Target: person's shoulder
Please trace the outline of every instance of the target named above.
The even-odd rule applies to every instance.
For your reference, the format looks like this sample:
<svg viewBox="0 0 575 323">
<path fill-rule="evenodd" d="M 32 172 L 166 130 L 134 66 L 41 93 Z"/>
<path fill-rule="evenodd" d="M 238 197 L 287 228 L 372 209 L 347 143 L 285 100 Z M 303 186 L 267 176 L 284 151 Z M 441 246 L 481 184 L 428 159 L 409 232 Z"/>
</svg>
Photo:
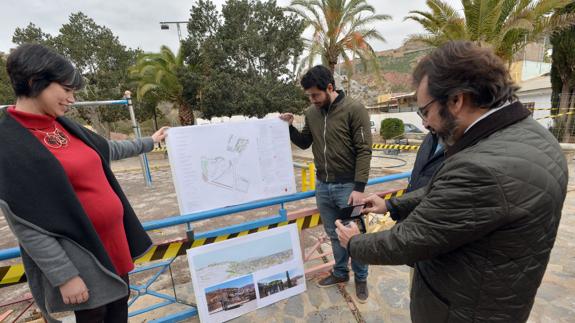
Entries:
<svg viewBox="0 0 575 323">
<path fill-rule="evenodd" d="M 453 183 L 463 183 L 471 181 L 478 181 L 492 179 L 495 181 L 496 173 L 494 170 L 500 166 L 491 159 L 488 155 L 481 152 L 464 151 L 447 158 L 444 162 L 443 167 L 440 167 L 437 173 L 434 177 L 438 180 L 446 180 Z"/>
<path fill-rule="evenodd" d="M 345 96 L 342 103 L 350 109 L 352 110 L 361 111 L 366 110 L 366 106 L 361 102 L 355 98 L 353 98 L 349 96 Z"/>
<path fill-rule="evenodd" d="M 319 115 L 321 115 L 321 111 L 313 105 L 310 105 L 305 109 L 303 113 L 305 117 L 311 117 Z"/>
<path fill-rule="evenodd" d="M 318 109 L 316 108 L 312 105 L 308 105 L 308 107 L 304 109 L 304 114 L 307 115 L 310 113 L 314 112 Z"/>
</svg>

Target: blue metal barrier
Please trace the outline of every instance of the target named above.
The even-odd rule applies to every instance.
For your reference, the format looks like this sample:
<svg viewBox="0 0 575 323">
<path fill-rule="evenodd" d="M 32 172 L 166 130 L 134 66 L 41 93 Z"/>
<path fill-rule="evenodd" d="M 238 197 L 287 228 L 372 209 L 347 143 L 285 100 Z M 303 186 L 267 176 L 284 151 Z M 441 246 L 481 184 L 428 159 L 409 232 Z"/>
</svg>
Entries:
<svg viewBox="0 0 575 323">
<path fill-rule="evenodd" d="M 160 220 L 150 221 L 143 224 L 145 230 L 149 231 L 218 217 L 269 206 L 280 205 L 280 209 L 276 215 L 240 224 L 195 234 L 196 239 L 212 237 L 244 231 L 259 227 L 282 222 L 287 220 L 287 212 L 284 208 L 284 203 L 296 201 L 315 196 L 315 191 L 309 191 L 289 195 L 212 210 L 165 218 Z M 191 304 L 187 304 L 179 300 L 174 296 L 163 294 L 150 289 L 151 284 L 169 268 L 171 273 L 171 265 L 175 258 L 136 268 L 131 274 L 160 268 L 144 285 L 130 285 L 131 289 L 138 294 L 130 300 L 130 305 L 143 295 L 148 295 L 160 298 L 163 302 L 129 313 L 130 317 L 138 315 L 165 306 L 176 303 L 190 305 L 189 309 L 150 322 L 176 322 L 197 315 L 197 309 Z M 380 184 L 410 177 L 411 172 L 406 172 L 373 179 L 368 181 L 368 185 Z M 0 249 L 0 261 L 20 257 L 19 248 Z"/>
<path fill-rule="evenodd" d="M 0 261 L 5 260 L 21 257 L 20 251 L 18 247 L 13 247 L 15 248 L 11 248 L 0 250 Z"/>
<path fill-rule="evenodd" d="M 221 208 L 213 210 L 194 213 L 186 215 L 175 216 L 166 218 L 160 220 L 150 221 L 143 224 L 144 228 L 148 231 L 198 221 L 231 214 L 280 204 L 283 208 L 283 204 L 312 197 L 315 196 L 315 191 L 309 191 L 253 202 L 247 203 L 229 207 Z M 401 179 L 409 178 L 411 172 L 401 173 L 369 180 L 368 185 L 373 185 L 380 184 Z M 0 250 L 0 261 L 16 258 L 20 257 L 20 252 L 18 247 Z M 260 219 L 252 222 L 257 223 L 264 220 Z M 281 222 L 281 219 L 276 222 Z M 248 223 L 243 224 L 248 226 Z M 210 233 L 217 233 L 216 231 Z"/>
<path fill-rule="evenodd" d="M 283 210 L 283 204 L 308 198 L 315 196 L 315 191 L 307 191 L 284 196 L 253 202 L 212 210 L 177 216 L 170 217 L 159 220 L 146 222 L 143 226 L 147 230 L 153 230 L 198 221 L 241 212 L 280 204 Z M 410 177 L 411 171 L 368 180 L 368 185 L 373 185 L 380 184 Z M 262 219 L 253 222 L 262 221 Z"/>
<path fill-rule="evenodd" d="M 78 107 L 90 106 L 107 105 L 128 105 L 128 102 L 129 103 L 127 99 L 123 99 L 121 100 L 116 100 L 96 101 L 86 101 L 76 102 L 71 106 Z"/>
</svg>

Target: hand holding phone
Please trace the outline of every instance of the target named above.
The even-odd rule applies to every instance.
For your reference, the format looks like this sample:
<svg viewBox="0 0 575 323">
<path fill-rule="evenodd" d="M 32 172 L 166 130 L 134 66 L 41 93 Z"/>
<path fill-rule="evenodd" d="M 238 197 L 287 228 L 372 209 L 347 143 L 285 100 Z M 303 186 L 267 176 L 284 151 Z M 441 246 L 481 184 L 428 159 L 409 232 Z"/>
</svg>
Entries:
<svg viewBox="0 0 575 323">
<path fill-rule="evenodd" d="M 351 221 L 355 222 L 358 227 L 362 233 L 366 233 L 366 228 L 364 220 L 362 216 L 362 210 L 365 206 L 363 203 L 358 205 L 353 205 L 342 208 L 340 208 L 338 218 L 343 224 L 347 226 Z"/>
</svg>

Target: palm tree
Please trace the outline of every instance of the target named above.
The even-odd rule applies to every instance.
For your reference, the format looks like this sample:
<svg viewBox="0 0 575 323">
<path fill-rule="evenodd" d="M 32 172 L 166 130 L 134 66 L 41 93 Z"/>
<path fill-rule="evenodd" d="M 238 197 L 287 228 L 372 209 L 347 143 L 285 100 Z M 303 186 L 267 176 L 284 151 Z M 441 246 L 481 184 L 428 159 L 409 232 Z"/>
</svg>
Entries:
<svg viewBox="0 0 575 323">
<path fill-rule="evenodd" d="M 564 142 L 570 142 L 573 134 L 573 127 L 575 115 L 575 26 L 555 33 L 551 37 L 551 43 L 553 47 L 552 58 L 551 78 L 552 88 L 551 106 L 559 108 L 551 112 L 564 116 L 554 118 L 555 124 L 555 129 L 554 133 L 558 139 Z M 572 4 L 557 12 L 557 14 L 568 13 L 575 13 L 575 3 Z"/>
<path fill-rule="evenodd" d="M 177 108 L 181 125 L 190 125 L 194 124 L 194 117 L 192 109 L 190 105 L 185 99 L 183 95 L 183 87 L 178 77 L 178 73 L 184 66 L 184 56 L 181 48 L 176 56 L 167 46 L 162 46 L 159 53 L 144 53 L 139 56 L 135 65 L 131 68 L 130 73 L 131 78 L 137 83 L 137 97 L 142 98 L 148 95 L 156 96 L 160 100 L 174 103 Z"/>
<path fill-rule="evenodd" d="M 320 54 L 323 64 L 329 67 L 333 73 L 339 57 L 343 58 L 347 66 L 351 66 L 351 61 L 356 55 L 366 64 L 370 64 L 377 68 L 377 56 L 369 41 L 376 40 L 385 41 L 382 35 L 370 25 L 376 22 L 392 19 L 389 15 L 375 14 L 375 9 L 364 0 L 293 0 L 287 10 L 295 13 L 303 18 L 307 25 L 313 27 L 313 36 L 311 40 L 306 40 L 309 54 L 304 60 L 308 67 L 312 66 L 315 58 Z"/>
<path fill-rule="evenodd" d="M 519 52 L 530 42 L 538 40 L 554 31 L 571 25 L 575 20 L 575 14 L 551 15 L 555 9 L 562 8 L 569 4 L 573 0 L 461 0 L 463 8 L 463 16 L 454 8 L 442 0 L 427 0 L 426 3 L 430 10 L 429 12 L 414 10 L 403 20 L 412 20 L 420 23 L 428 33 L 409 36 L 409 40 L 420 41 L 435 47 L 439 46 L 449 40 L 467 40 L 476 42 L 479 46 L 492 48 L 498 56 L 510 63 L 515 53 Z"/>
</svg>

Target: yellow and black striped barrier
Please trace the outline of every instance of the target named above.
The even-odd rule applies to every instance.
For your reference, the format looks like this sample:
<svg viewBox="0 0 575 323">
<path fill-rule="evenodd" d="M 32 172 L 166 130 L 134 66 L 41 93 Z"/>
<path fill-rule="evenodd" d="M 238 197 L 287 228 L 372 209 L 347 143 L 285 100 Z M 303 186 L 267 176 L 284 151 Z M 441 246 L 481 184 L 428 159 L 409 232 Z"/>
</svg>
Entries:
<svg viewBox="0 0 575 323">
<path fill-rule="evenodd" d="M 533 111 L 553 111 L 561 109 L 559 108 L 527 108 L 528 110 Z"/>
<path fill-rule="evenodd" d="M 167 152 L 167 147 L 165 146 L 161 146 L 163 147 L 153 147 L 155 148 L 151 151 L 154 152 Z"/>
<path fill-rule="evenodd" d="M 144 255 L 136 260 L 135 263 L 139 264 L 153 261 L 169 259 L 182 255 L 185 255 L 187 249 L 198 247 L 243 236 L 254 233 L 260 232 L 294 223 L 296 223 L 300 231 L 306 229 L 315 227 L 322 223 L 318 212 L 305 217 L 264 226 L 230 234 L 226 234 L 215 237 L 205 238 L 190 241 L 188 240 L 184 240 L 176 242 L 171 242 L 154 246 Z"/>
<path fill-rule="evenodd" d="M 410 145 L 390 144 L 373 144 L 371 149 L 379 149 L 377 150 L 386 149 L 390 149 L 409 150 L 418 150 L 420 146 L 416 145 Z M 155 147 L 152 151 L 153 152 L 166 152 L 167 150 L 168 149 L 164 146 L 160 148 L 159 147 Z"/>
<path fill-rule="evenodd" d="M 260 232 L 294 223 L 296 223 L 300 231 L 306 229 L 312 228 L 322 224 L 320 216 L 317 211 L 312 214 L 304 217 L 243 231 L 230 234 L 225 234 L 220 236 L 193 240 L 187 240 L 173 241 L 153 246 L 148 252 L 135 261 L 136 264 L 140 264 L 153 261 L 169 259 L 186 254 L 187 249 L 193 248 L 239 237 L 258 232 Z M 26 282 L 24 268 L 22 264 L 15 264 L 15 265 L 0 267 L 0 288 L 21 283 Z M 399 191 L 391 192 L 381 196 L 386 199 L 397 196 L 401 196 L 404 192 L 404 189 Z"/>
<path fill-rule="evenodd" d="M 321 219 L 318 212 L 305 217 L 264 226 L 240 232 L 207 238 L 203 238 L 189 241 L 190 240 L 173 241 L 153 246 L 148 252 L 136 260 L 134 264 L 140 264 L 153 261 L 169 259 L 186 254 L 187 249 L 193 248 L 239 237 L 258 232 L 264 231 L 294 223 L 296 223 L 299 230 L 302 230 L 315 227 L 321 224 Z M 9 286 L 15 284 L 22 283 L 26 281 L 23 264 L 16 264 L 10 266 L 0 267 L 0 288 Z"/>
<path fill-rule="evenodd" d="M 550 115 L 545 117 L 534 119 L 537 121 L 547 119 L 551 119 L 560 117 L 568 115 L 574 115 L 575 113 L 575 112 L 570 112 L 561 114 L 554 115 Z"/>
<path fill-rule="evenodd" d="M 416 145 L 410 145 L 390 144 L 373 144 L 372 147 L 372 149 L 380 150 L 385 149 L 390 149 L 409 150 L 418 150 L 420 146 Z"/>
<path fill-rule="evenodd" d="M 23 264 L 16 264 L 10 266 L 0 267 L 0 287 L 6 287 L 12 285 L 21 283 L 26 282 L 26 279 Z"/>
</svg>

